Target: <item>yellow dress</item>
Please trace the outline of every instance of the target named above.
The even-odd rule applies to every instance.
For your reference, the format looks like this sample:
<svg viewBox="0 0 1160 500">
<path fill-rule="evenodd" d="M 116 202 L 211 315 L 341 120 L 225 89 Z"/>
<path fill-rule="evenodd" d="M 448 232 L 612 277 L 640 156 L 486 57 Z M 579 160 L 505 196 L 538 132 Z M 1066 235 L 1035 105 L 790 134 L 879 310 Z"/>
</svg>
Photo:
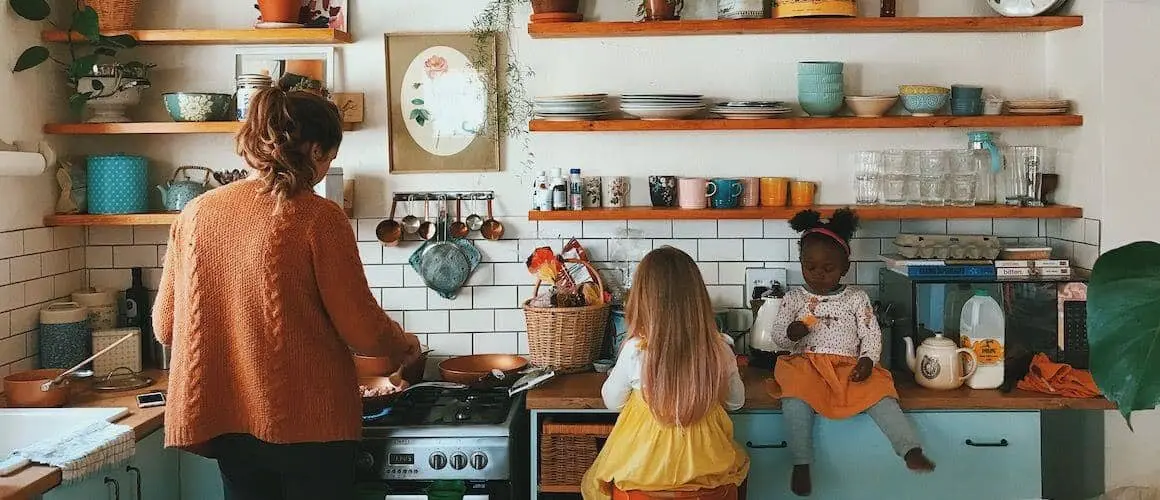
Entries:
<svg viewBox="0 0 1160 500">
<path fill-rule="evenodd" d="M 731 484 L 740 485 L 747 476 L 750 461 L 744 450 L 733 441 L 733 423 L 721 405 L 716 405 L 698 422 L 687 428 L 666 425 L 656 420 L 639 391 L 634 390 L 630 395 L 604 447 L 583 478 L 582 495 L 585 500 L 602 500 L 611 498 L 610 483 L 614 482 L 621 490 L 658 491 L 687 491 L 715 488 Z"/>
</svg>

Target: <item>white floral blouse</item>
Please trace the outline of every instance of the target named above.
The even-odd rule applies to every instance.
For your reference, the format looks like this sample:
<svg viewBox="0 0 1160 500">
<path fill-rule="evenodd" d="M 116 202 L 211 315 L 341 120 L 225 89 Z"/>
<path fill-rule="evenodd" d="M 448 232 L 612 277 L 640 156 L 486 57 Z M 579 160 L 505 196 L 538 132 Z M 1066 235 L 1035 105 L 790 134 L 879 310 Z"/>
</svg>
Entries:
<svg viewBox="0 0 1160 500">
<path fill-rule="evenodd" d="M 806 353 L 831 354 L 854 357 L 867 357 L 878 363 L 882 350 L 882 335 L 869 298 L 865 292 L 857 288 L 846 286 L 836 293 L 828 295 L 816 295 L 800 287 L 790 289 L 786 294 L 773 324 L 774 342 L 778 351 L 788 351 L 795 354 Z M 786 331 L 789 324 L 812 315 L 817 321 L 811 328 L 810 334 L 796 342 L 789 340 Z"/>
</svg>

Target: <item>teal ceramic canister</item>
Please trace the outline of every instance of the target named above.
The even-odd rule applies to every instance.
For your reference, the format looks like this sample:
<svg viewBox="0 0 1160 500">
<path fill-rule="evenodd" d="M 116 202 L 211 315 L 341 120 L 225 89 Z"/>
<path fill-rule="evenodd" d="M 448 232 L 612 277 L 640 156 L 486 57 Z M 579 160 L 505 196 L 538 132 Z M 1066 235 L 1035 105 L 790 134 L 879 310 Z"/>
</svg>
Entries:
<svg viewBox="0 0 1160 500">
<path fill-rule="evenodd" d="M 90 156 L 87 160 L 87 197 L 89 214 L 122 214 L 143 213 L 147 211 L 148 175 L 148 160 L 140 156 L 120 154 Z"/>
</svg>

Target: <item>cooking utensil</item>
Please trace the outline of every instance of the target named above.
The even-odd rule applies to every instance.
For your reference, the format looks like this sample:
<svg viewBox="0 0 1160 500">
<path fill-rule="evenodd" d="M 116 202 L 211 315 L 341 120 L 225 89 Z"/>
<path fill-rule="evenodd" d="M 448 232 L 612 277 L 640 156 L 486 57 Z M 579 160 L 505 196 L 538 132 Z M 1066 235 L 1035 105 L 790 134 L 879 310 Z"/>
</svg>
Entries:
<svg viewBox="0 0 1160 500">
<path fill-rule="evenodd" d="M 50 382 L 62 374 L 65 370 L 55 369 L 42 369 L 15 373 L 5 377 L 3 381 L 6 399 L 9 406 L 25 408 L 45 408 L 62 407 L 66 404 L 69 392 L 67 385 L 56 385 L 47 391 L 41 390 L 46 382 Z"/>
<path fill-rule="evenodd" d="M 493 213 L 493 199 L 487 199 L 487 207 L 488 219 L 484 221 L 481 230 L 482 237 L 493 241 L 501 239 L 504 233 L 504 225 L 494 218 Z"/>
<path fill-rule="evenodd" d="M 447 241 L 445 233 L 443 241 L 427 241 L 419 249 L 414 252 L 409 260 L 410 265 L 423 279 L 426 285 L 444 298 L 453 299 L 459 290 L 482 260 L 482 256 L 474 245 L 462 239 Z"/>
<path fill-rule="evenodd" d="M 415 234 L 418 232 L 421 222 L 418 217 L 415 216 L 412 211 L 412 207 L 414 200 L 414 195 L 408 197 L 405 207 L 407 215 L 402 219 L 402 223 L 404 230 L 407 234 Z"/>
<path fill-rule="evenodd" d="M 443 380 L 479 388 L 493 387 L 513 384 L 518 379 L 514 376 L 526 368 L 529 363 L 527 359 L 519 356 L 496 354 L 481 354 L 451 358 L 440 362 L 439 367 L 440 373 Z"/>
<path fill-rule="evenodd" d="M 161 192 L 163 204 L 166 210 L 175 211 L 180 211 L 193 199 L 211 189 L 208 184 L 213 175 L 213 171 L 206 167 L 194 166 L 182 166 L 175 171 L 171 180 L 164 186 L 155 186 Z M 204 178 L 200 183 L 193 180 L 188 173 L 185 173 L 185 180 L 178 180 L 178 175 L 190 170 L 199 170 L 203 172 Z"/>
<path fill-rule="evenodd" d="M 467 217 L 466 222 L 467 227 L 471 231 L 478 231 L 483 227 L 484 219 L 476 213 L 474 213 L 474 207 L 473 209 L 473 213 Z M 473 201 L 478 201 L 479 197 L 475 197 Z M 474 202 L 471 206 L 475 206 Z"/>
<path fill-rule="evenodd" d="M 424 216 L 423 221 L 418 228 L 418 235 L 424 240 L 430 240 L 436 235 L 436 224 L 429 220 L 429 215 L 430 201 L 425 199 L 424 204 Z"/>
<path fill-rule="evenodd" d="M 55 385 L 59 385 L 65 377 L 75 372 L 90 362 L 110 351 L 122 343 L 136 336 L 140 333 L 136 331 L 125 335 L 102 350 L 60 374 L 51 380 L 41 385 L 41 391 L 48 392 Z"/>
<path fill-rule="evenodd" d="M 389 218 L 379 223 L 376 227 L 376 236 L 385 246 L 397 246 L 403 235 L 403 225 L 394 220 L 395 212 L 398 201 L 393 201 Z"/>
<path fill-rule="evenodd" d="M 126 391 L 138 389 L 152 385 L 154 380 L 130 369 L 125 367 L 121 367 L 114 370 L 107 375 L 94 382 L 91 387 L 94 391 L 109 392 L 113 392 Z M 77 378 L 77 371 L 72 377 Z"/>
<path fill-rule="evenodd" d="M 410 383 L 418 383 L 422 380 L 428 354 L 433 351 L 424 345 L 418 358 L 402 366 L 395 366 L 387 356 L 365 356 L 352 353 L 352 358 L 355 364 L 356 372 L 359 377 L 382 376 L 388 376 L 394 372 L 402 373 L 402 378 Z"/>
<path fill-rule="evenodd" d="M 417 389 L 431 387 L 450 389 L 466 389 L 466 385 L 456 383 L 439 381 L 418 383 L 413 385 L 406 381 L 399 372 L 386 377 L 359 377 L 358 382 L 361 387 L 384 389 L 394 392 L 377 396 L 362 397 L 362 401 L 365 415 L 385 406 L 395 399 L 412 390 Z M 368 413 L 368 409 L 373 410 Z"/>
<path fill-rule="evenodd" d="M 456 199 L 456 222 L 453 223 L 450 228 L 450 235 L 455 238 L 462 238 L 467 237 L 470 231 L 467 225 L 462 220 L 462 199 Z"/>
</svg>

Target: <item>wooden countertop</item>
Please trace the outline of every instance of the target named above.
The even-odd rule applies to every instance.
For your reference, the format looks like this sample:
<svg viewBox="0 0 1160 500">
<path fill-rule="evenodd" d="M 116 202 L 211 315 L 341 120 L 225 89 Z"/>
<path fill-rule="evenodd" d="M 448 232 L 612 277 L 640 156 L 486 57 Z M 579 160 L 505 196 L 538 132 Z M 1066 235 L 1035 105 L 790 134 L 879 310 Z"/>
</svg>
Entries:
<svg viewBox="0 0 1160 500">
<path fill-rule="evenodd" d="M 78 384 L 70 396 L 68 407 L 124 407 L 129 409 L 129 414 L 115 423 L 133 427 L 137 440 L 141 439 L 163 426 L 165 407 L 141 409 L 137 407 L 136 395 L 150 391 L 165 390 L 167 386 L 167 372 L 159 371 L 148 371 L 147 375 L 155 380 L 154 384 L 147 388 L 113 393 L 100 393 L 90 390 L 87 383 Z M 0 478 L 0 500 L 33 498 L 61 484 L 61 471 L 55 467 L 34 465 L 26 468 L 17 474 Z"/>
<path fill-rule="evenodd" d="M 1089 410 L 1110 410 L 1115 408 L 1112 403 L 1102 398 L 1085 399 L 1065 398 L 1045 394 L 1016 390 L 1006 394 L 996 390 L 972 390 L 965 387 L 951 391 L 936 391 L 917 386 L 910 374 L 896 373 L 894 378 L 900 398 L 900 405 L 907 410 L 1059 410 L 1066 409 Z M 600 390 L 607 374 L 583 373 L 559 376 L 540 387 L 529 391 L 526 400 L 526 407 L 531 410 L 605 409 Z M 781 408 L 778 398 L 771 396 L 767 384 L 776 392 L 780 392 L 769 371 L 745 366 L 741 371 L 747 397 L 743 410 L 775 410 Z"/>
</svg>

